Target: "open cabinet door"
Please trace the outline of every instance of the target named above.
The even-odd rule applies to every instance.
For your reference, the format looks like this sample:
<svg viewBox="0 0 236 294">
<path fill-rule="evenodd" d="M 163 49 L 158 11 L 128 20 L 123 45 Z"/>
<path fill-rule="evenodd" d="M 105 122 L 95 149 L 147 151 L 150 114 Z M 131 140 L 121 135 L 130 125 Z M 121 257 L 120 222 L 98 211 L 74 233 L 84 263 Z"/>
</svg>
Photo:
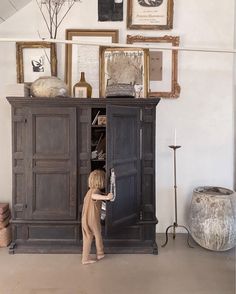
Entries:
<svg viewBox="0 0 236 294">
<path fill-rule="evenodd" d="M 107 108 L 107 170 L 108 180 L 112 168 L 114 168 L 116 180 L 116 198 L 114 202 L 107 202 L 106 227 L 108 231 L 130 225 L 135 224 L 138 218 L 140 203 L 140 144 L 140 108 L 121 106 L 115 106 L 109 105 Z"/>
</svg>

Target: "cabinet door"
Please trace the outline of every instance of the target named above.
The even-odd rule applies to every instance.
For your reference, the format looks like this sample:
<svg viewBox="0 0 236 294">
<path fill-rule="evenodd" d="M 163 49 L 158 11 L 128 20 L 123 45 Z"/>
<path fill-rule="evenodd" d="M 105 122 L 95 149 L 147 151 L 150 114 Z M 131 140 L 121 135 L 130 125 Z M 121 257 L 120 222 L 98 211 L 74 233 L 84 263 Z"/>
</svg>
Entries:
<svg viewBox="0 0 236 294">
<path fill-rule="evenodd" d="M 12 111 L 12 138 L 13 142 L 12 147 L 13 158 L 12 162 L 13 170 L 13 186 L 12 192 L 13 196 L 12 203 L 12 219 L 24 219 L 26 211 L 25 212 L 26 204 L 26 188 L 27 184 L 26 177 L 26 168 L 25 164 L 26 160 L 25 161 L 26 154 L 25 150 L 26 144 L 26 130 L 27 122 L 26 115 L 24 107 L 14 108 L 13 106 Z"/>
<path fill-rule="evenodd" d="M 64 108 L 37 107 L 29 109 L 28 116 L 27 141 L 27 159 L 28 171 L 27 178 L 28 182 L 27 191 L 27 218 L 30 219 L 52 220 L 75 219 L 76 215 L 76 109 L 67 107 Z"/>
<path fill-rule="evenodd" d="M 139 215 L 140 197 L 140 109 L 134 107 L 112 106 L 107 106 L 107 173 L 109 177 L 110 168 L 114 168 L 116 176 L 116 193 L 117 193 L 115 201 L 107 204 L 107 216 L 106 221 L 108 230 L 113 228 L 135 223 Z"/>
</svg>

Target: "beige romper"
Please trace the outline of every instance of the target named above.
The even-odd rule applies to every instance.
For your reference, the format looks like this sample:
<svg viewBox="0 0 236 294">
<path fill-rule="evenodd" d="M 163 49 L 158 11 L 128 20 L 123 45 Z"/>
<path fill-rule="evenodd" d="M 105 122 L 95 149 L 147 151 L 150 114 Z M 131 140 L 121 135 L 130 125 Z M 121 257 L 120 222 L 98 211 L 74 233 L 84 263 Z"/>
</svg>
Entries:
<svg viewBox="0 0 236 294">
<path fill-rule="evenodd" d="M 102 201 L 100 200 L 93 200 L 92 198 L 92 194 L 101 194 L 101 191 L 97 189 L 89 189 L 89 190 L 85 196 L 84 201 L 82 213 L 82 224 L 83 242 L 83 246 L 82 261 L 85 261 L 89 259 L 89 255 L 90 253 L 93 236 L 95 237 L 95 240 L 97 255 L 102 255 L 104 254 L 102 237 L 101 234 L 101 225 L 100 221 L 101 213 L 101 209 Z"/>
</svg>

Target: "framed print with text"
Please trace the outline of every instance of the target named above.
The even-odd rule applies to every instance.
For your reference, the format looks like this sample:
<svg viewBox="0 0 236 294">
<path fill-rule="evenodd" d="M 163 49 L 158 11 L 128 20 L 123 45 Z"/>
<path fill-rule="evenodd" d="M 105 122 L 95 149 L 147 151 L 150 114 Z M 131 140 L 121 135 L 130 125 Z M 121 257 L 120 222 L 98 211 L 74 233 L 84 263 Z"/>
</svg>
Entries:
<svg viewBox="0 0 236 294">
<path fill-rule="evenodd" d="M 153 30 L 168 30 L 173 28 L 173 13 L 174 5 L 173 0 L 127 0 L 127 28 L 130 29 L 146 30 L 144 29 Z"/>
<path fill-rule="evenodd" d="M 154 46 L 155 44 L 161 49 L 149 49 L 149 90 L 148 97 L 178 98 L 180 94 L 181 87 L 178 83 L 178 51 L 173 49 L 171 51 L 171 47 L 175 46 L 179 46 L 179 36 L 150 37 L 148 37 L 137 35 L 127 35 L 127 44 L 134 44 L 138 46 L 147 45 Z M 160 48 L 163 47 L 163 50 Z"/>
<path fill-rule="evenodd" d="M 68 44 L 66 45 L 65 74 L 65 81 L 68 85 L 70 96 L 73 92 L 73 87 L 80 79 L 80 73 L 84 71 L 86 80 L 92 87 L 92 98 L 99 98 L 99 46 L 84 45 L 74 44 L 72 45 Z M 95 43 L 117 43 L 119 40 L 119 30 L 97 30 L 75 29 L 66 29 L 66 40 L 70 40 L 84 43 L 88 42 Z"/>
</svg>

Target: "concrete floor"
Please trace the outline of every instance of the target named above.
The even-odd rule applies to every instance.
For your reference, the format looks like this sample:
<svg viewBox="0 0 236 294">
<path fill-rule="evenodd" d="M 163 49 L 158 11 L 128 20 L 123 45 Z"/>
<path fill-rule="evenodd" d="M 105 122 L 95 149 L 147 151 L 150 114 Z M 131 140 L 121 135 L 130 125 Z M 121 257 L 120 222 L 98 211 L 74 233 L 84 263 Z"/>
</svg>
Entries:
<svg viewBox="0 0 236 294">
<path fill-rule="evenodd" d="M 108 255 L 102 260 L 92 265 L 82 266 L 80 261 L 81 255 L 62 254 L 58 255 L 23 254 L 9 255 L 7 248 L 0 249 L 0 294 L 124 294 L 128 293 L 143 294 L 235 294 L 235 250 L 231 250 L 226 252 L 213 252 L 204 249 L 195 244 L 193 250 L 186 245 L 186 236 L 179 233 L 174 241 L 171 237 L 165 249 L 159 246 L 159 255 Z M 157 235 L 158 245 L 162 244 L 164 235 Z"/>
</svg>

